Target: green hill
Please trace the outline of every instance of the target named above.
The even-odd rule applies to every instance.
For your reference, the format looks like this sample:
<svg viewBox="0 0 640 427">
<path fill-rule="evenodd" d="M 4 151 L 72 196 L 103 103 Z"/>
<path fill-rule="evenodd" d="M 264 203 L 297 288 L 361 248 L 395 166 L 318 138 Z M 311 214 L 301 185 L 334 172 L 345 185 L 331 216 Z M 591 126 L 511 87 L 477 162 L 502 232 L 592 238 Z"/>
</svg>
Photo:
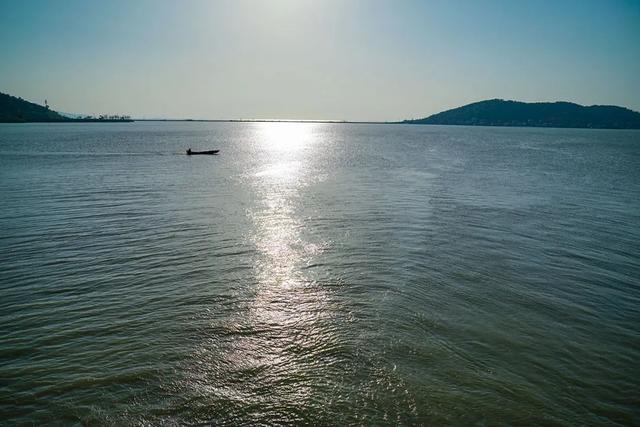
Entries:
<svg viewBox="0 0 640 427">
<path fill-rule="evenodd" d="M 83 116 L 69 117 L 49 109 L 48 106 L 42 106 L 8 94 L 0 93 L 0 123 L 16 123 L 39 122 L 130 122 L 134 121 L 127 115 L 102 115 L 98 117 L 90 116 Z"/>
<path fill-rule="evenodd" d="M 0 122 L 11 122 L 15 123 L 24 122 L 50 122 L 67 121 L 67 118 L 48 108 L 37 104 L 26 101 L 21 98 L 14 97 L 8 94 L 0 93 Z"/>
<path fill-rule="evenodd" d="M 640 113 L 622 107 L 601 105 L 585 106 L 567 102 L 539 103 L 528 103 L 493 99 L 470 104 L 457 108 L 439 113 L 422 119 L 406 120 L 401 123 L 418 124 L 461 125 L 484 126 L 520 126 L 543 127 L 579 128 L 640 129 Z"/>
</svg>

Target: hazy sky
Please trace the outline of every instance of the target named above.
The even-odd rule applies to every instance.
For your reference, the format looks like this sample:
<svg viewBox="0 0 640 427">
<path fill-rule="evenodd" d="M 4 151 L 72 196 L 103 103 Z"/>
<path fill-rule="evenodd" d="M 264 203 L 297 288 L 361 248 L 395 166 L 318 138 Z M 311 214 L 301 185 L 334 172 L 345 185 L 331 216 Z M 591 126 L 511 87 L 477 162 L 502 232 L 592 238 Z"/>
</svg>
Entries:
<svg viewBox="0 0 640 427">
<path fill-rule="evenodd" d="M 0 1 L 0 90 L 41 104 L 46 98 L 55 110 L 74 113 L 123 113 L 137 117 L 389 120 L 418 117 L 486 98 L 502 98 L 529 101 L 569 100 L 583 104 L 617 104 L 640 111 L 640 0 L 475 1 L 347 0 L 111 1 Z"/>
</svg>

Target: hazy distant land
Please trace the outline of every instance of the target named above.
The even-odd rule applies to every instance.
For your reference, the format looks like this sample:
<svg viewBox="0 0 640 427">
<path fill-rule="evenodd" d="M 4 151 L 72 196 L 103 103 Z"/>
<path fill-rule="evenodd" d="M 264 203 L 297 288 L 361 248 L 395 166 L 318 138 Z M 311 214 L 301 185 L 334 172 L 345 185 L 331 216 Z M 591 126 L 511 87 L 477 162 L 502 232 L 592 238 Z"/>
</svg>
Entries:
<svg viewBox="0 0 640 427">
<path fill-rule="evenodd" d="M 69 117 L 52 110 L 47 106 L 42 106 L 8 94 L 0 93 L 0 122 L 7 123 L 47 122 L 129 122 L 133 121 L 129 116 L 121 115 L 104 115 L 97 117 L 91 116 Z"/>
<path fill-rule="evenodd" d="M 406 120 L 401 123 L 418 124 L 451 125 L 486 126 L 544 127 L 571 128 L 635 129 L 640 129 L 640 113 L 623 107 L 602 105 L 582 106 L 574 103 L 562 102 L 526 103 L 522 102 L 493 99 L 470 104 L 457 108 L 449 110 L 420 119 Z"/>
<path fill-rule="evenodd" d="M 536 127 L 579 128 L 624 129 L 640 129 L 640 113 L 623 107 L 602 105 L 584 106 L 568 102 L 558 102 L 528 103 L 497 99 L 492 99 L 474 103 L 435 114 L 425 118 L 405 120 L 401 122 L 383 122 L 331 120 L 283 120 L 237 119 L 135 119 L 147 121 L 202 121 L 225 122 L 297 122 L 320 123 L 390 123 L 444 125 Z M 80 116 L 70 117 L 52 110 L 47 106 L 43 106 L 0 92 L 0 122 L 7 123 L 52 122 L 130 122 L 135 120 L 125 115 Z"/>
</svg>

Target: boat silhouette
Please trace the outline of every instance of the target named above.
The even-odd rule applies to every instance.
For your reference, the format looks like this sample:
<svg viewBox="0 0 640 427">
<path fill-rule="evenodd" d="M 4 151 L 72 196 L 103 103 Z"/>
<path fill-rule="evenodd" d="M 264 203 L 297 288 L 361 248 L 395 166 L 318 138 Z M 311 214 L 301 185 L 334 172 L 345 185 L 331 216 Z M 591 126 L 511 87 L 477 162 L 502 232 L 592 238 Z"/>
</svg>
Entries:
<svg viewBox="0 0 640 427">
<path fill-rule="evenodd" d="M 220 150 L 216 150 L 198 151 L 192 151 L 190 147 L 189 149 L 186 150 L 186 154 L 189 155 L 214 155 L 218 154 Z"/>
</svg>

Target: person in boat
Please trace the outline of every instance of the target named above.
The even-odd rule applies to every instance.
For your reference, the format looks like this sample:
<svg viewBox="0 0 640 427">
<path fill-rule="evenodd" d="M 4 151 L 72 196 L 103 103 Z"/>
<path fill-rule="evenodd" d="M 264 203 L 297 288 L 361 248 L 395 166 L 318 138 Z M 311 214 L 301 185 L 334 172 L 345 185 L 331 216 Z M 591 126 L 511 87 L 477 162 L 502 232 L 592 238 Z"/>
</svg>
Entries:
<svg viewBox="0 0 640 427">
<path fill-rule="evenodd" d="M 188 148 L 187 153 L 187 155 L 191 155 L 192 151 L 191 148 Z"/>
</svg>

